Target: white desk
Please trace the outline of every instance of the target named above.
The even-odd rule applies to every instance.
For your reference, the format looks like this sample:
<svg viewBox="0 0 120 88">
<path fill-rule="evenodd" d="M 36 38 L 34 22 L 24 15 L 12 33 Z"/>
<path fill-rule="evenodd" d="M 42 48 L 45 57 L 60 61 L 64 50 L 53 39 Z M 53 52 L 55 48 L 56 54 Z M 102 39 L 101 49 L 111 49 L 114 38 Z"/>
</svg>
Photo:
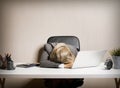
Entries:
<svg viewBox="0 0 120 88">
<path fill-rule="evenodd" d="M 4 88 L 5 80 L 5 78 L 13 77 L 28 78 L 45 78 L 43 79 L 48 78 L 115 78 L 116 88 L 119 88 L 120 84 L 120 79 L 116 79 L 119 78 L 120 78 L 120 70 L 113 69 L 109 70 L 104 70 L 103 68 L 99 67 L 84 68 L 74 69 L 66 69 L 50 68 L 44 68 L 36 67 L 24 68 L 20 68 L 18 67 L 14 70 L 0 70 L 0 83 L 2 87 L 3 88 Z"/>
</svg>

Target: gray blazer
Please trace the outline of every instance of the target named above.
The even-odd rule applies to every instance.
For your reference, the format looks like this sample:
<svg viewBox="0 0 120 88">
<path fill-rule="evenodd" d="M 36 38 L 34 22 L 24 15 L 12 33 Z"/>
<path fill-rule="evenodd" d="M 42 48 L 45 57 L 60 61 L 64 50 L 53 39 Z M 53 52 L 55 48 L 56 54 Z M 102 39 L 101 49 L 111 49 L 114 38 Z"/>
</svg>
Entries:
<svg viewBox="0 0 120 88">
<path fill-rule="evenodd" d="M 54 68 L 58 68 L 61 63 L 57 63 L 49 60 L 49 56 L 53 49 L 56 45 L 58 43 L 48 43 L 44 45 L 44 49 L 41 56 L 40 63 L 40 67 Z M 67 46 L 69 47 L 71 51 L 75 56 L 76 57 L 78 52 L 76 48 L 74 46 L 70 45 Z"/>
</svg>

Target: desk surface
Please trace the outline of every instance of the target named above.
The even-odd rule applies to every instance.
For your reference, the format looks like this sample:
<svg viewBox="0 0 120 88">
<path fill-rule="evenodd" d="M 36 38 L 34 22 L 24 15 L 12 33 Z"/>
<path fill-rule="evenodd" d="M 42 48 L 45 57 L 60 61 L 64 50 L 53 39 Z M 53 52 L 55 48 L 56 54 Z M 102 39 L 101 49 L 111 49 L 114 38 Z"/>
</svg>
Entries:
<svg viewBox="0 0 120 88">
<path fill-rule="evenodd" d="M 0 70 L 0 77 L 7 77 L 5 78 L 11 77 L 15 77 L 30 78 L 120 78 L 120 70 L 116 69 L 106 70 L 99 66 L 97 67 L 82 68 L 74 69 L 66 69 L 50 68 L 44 68 L 36 67 L 24 68 L 16 67 L 16 69 L 14 70 Z"/>
</svg>

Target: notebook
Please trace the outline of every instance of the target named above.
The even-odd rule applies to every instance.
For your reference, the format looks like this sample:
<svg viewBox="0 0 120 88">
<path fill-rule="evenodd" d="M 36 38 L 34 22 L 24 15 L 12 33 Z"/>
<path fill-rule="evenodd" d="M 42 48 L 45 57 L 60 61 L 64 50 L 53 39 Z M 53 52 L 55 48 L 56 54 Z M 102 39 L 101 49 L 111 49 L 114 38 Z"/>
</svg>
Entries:
<svg viewBox="0 0 120 88">
<path fill-rule="evenodd" d="M 107 50 L 99 50 L 95 51 L 80 51 L 77 56 L 73 64 L 72 68 L 79 68 L 90 67 L 97 66 L 102 62 L 104 55 L 106 51 Z"/>
</svg>

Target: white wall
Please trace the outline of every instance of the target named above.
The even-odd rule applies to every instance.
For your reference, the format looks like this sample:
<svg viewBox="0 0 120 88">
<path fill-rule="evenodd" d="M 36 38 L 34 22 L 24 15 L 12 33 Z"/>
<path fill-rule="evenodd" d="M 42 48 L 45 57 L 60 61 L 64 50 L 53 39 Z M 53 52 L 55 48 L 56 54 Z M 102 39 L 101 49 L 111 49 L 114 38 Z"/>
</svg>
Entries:
<svg viewBox="0 0 120 88">
<path fill-rule="evenodd" d="M 39 50 L 47 40 L 48 37 L 55 35 L 73 35 L 77 36 L 80 40 L 81 44 L 81 50 L 85 50 L 104 49 L 110 49 L 120 47 L 120 40 L 119 35 L 120 31 L 119 26 L 119 9 L 120 11 L 119 2 L 116 0 L 89 0 L 91 1 L 85 0 L 86 1 L 80 0 L 56 0 L 58 1 L 52 0 L 48 0 L 50 1 L 44 0 L 21 0 L 23 1 L 17 0 L 13 0 L 9 1 L 10 0 L 1 2 L 1 9 L 0 7 L 1 15 L 0 13 L 1 25 L 0 30 L 1 40 L 0 53 L 2 54 L 6 52 L 8 52 L 12 53 L 13 60 L 16 62 L 34 62 L 37 60 L 38 56 L 38 52 Z M 86 79 L 86 84 L 82 87 L 87 88 L 107 88 L 105 87 L 113 88 L 114 86 L 114 80 L 109 81 L 109 79 Z M 24 81 L 24 83 L 21 82 L 16 88 L 17 88 L 23 84 L 28 82 L 28 80 Z"/>
</svg>

